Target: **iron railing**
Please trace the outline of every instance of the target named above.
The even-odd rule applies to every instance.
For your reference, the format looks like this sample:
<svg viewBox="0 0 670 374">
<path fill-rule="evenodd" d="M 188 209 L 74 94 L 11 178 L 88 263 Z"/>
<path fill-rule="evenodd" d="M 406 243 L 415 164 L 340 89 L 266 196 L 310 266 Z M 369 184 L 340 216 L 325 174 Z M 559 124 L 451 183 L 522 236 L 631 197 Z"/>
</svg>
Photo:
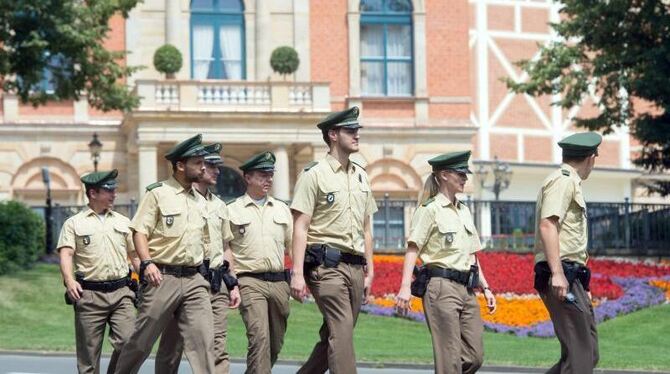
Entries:
<svg viewBox="0 0 670 374">
<path fill-rule="evenodd" d="M 651 204 L 631 203 L 626 198 L 624 202 L 612 203 L 587 203 L 588 229 L 589 237 L 588 246 L 590 254 L 603 255 L 630 255 L 645 256 L 670 255 L 670 204 Z M 486 201 L 469 199 L 465 201 L 470 209 L 484 248 L 524 252 L 532 251 L 535 241 L 535 201 Z M 416 200 L 396 200 L 385 198 L 377 201 L 379 210 L 374 217 L 373 233 L 376 251 L 399 252 L 404 251 L 406 238 L 409 232 L 409 222 L 416 207 Z"/>
</svg>

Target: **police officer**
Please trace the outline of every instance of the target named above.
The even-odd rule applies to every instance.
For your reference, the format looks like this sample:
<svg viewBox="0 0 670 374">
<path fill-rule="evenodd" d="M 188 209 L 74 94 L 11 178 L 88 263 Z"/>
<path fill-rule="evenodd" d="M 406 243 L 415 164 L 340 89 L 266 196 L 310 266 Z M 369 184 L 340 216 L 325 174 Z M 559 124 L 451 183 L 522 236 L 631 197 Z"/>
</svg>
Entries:
<svg viewBox="0 0 670 374">
<path fill-rule="evenodd" d="M 353 330 L 363 301 L 367 296 L 373 277 L 371 215 L 378 210 L 364 169 L 349 159 L 350 155 L 359 150 L 359 108 L 353 107 L 345 111 L 333 113 L 317 125 L 330 150 L 324 159 L 309 164 L 298 178 L 291 207 L 294 215 L 293 260 L 291 291 L 294 298 L 301 300 L 306 296 L 306 282 L 323 315 L 324 321 L 319 332 L 320 340 L 315 346 L 308 360 L 300 369 L 298 373 L 324 373 L 327 369 L 332 373 L 356 373 L 356 363 L 353 342 Z"/>
<path fill-rule="evenodd" d="M 164 157 L 172 163 L 173 175 L 167 180 L 149 185 L 131 225 L 136 250 L 141 262 L 141 276 L 146 285 L 143 290 L 144 299 L 139 309 L 134 333 L 122 350 L 116 370 L 117 374 L 137 373 L 140 367 L 151 351 L 153 345 L 172 318 L 176 316 L 180 334 L 184 342 L 184 352 L 195 374 L 214 372 L 213 337 L 212 329 L 213 321 L 209 290 L 210 286 L 202 274 L 202 266 L 204 255 L 204 240 L 207 234 L 206 217 L 192 184 L 202 178 L 205 169 L 203 156 L 208 154 L 201 143 L 201 135 L 199 134 L 176 145 Z"/>
<path fill-rule="evenodd" d="M 60 267 L 66 289 L 66 302 L 74 304 L 77 363 L 79 373 L 100 373 L 100 355 L 107 323 L 109 325 L 109 338 L 114 351 L 111 357 L 108 372 L 114 372 L 121 350 L 133 331 L 135 318 L 134 293 L 129 287 L 130 283 L 128 260 L 129 255 L 133 258 L 134 249 L 130 233 L 128 218 L 112 210 L 116 192 L 118 171 L 116 170 L 91 173 L 82 177 L 81 181 L 85 184 L 88 207 L 84 210 L 66 220 L 62 228 L 57 246 L 60 257 Z M 135 260 L 137 267 L 139 262 Z"/>
<path fill-rule="evenodd" d="M 290 286 L 289 288 L 290 273 L 284 270 L 285 251 L 291 246 L 293 228 L 290 210 L 285 203 L 268 195 L 272 187 L 276 157 L 270 152 L 263 152 L 250 158 L 240 166 L 247 185 L 246 194 L 229 203 L 230 228 L 234 238 L 229 243 L 233 254 L 235 271 L 238 278 L 242 300 L 240 311 L 247 331 L 248 347 L 246 373 L 270 373 L 282 347 L 289 313 Z"/>
<path fill-rule="evenodd" d="M 205 172 L 201 180 L 193 184 L 203 209 L 207 212 L 207 222 L 209 236 L 206 241 L 205 261 L 208 265 L 209 272 L 208 276 L 211 288 L 211 301 L 213 314 L 214 354 L 215 374 L 226 374 L 230 372 L 229 355 L 227 351 L 227 314 L 228 308 L 237 308 L 240 301 L 238 285 L 231 285 L 231 291 L 221 282 L 223 273 L 229 272 L 231 253 L 224 253 L 224 243 L 232 239 L 232 235 L 229 229 L 227 208 L 225 203 L 209 190 L 216 185 L 223 161 L 220 155 L 221 149 L 221 144 L 212 144 L 204 147 L 208 154 L 204 156 L 205 166 Z M 183 343 L 178 330 L 177 319 L 174 317 L 162 334 L 156 357 L 155 372 L 161 374 L 178 373 L 179 366 L 183 350 Z"/>
<path fill-rule="evenodd" d="M 590 270 L 586 267 L 588 258 L 587 247 L 588 234 L 587 229 L 587 210 L 581 187 L 582 181 L 588 178 L 594 166 L 602 138 L 599 134 L 592 132 L 574 134 L 557 143 L 562 149 L 563 164 L 545 179 L 539 192 L 536 205 L 535 264 L 535 286 L 548 310 L 561 346 L 561 359 L 547 373 L 592 373 L 599 359 L 598 346 L 598 339 L 589 290 Z"/>
<path fill-rule="evenodd" d="M 426 181 L 422 195 L 423 201 L 414 213 L 411 225 L 400 290 L 396 298 L 396 305 L 400 313 L 405 313 L 409 310 L 410 283 L 414 266 L 419 256 L 424 266 L 417 278 L 428 279 L 426 289 L 421 291 L 425 316 L 431 333 L 436 373 L 474 373 L 481 367 L 483 360 L 483 324 L 474 288 L 482 287 L 490 313 L 496 310 L 496 300 L 488 285 L 475 253 L 481 249 L 481 243 L 470 212 L 467 206 L 457 198 L 456 194 L 463 192 L 469 171 L 468 162 L 471 151 L 442 154 L 428 161 L 433 171 Z"/>
</svg>

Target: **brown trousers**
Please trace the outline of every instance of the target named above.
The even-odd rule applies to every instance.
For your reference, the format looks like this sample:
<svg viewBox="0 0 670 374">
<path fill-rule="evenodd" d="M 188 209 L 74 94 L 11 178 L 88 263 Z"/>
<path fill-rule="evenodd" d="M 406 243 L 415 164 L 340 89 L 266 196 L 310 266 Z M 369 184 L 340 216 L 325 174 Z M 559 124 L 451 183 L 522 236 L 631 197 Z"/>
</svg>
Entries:
<svg viewBox="0 0 670 374">
<path fill-rule="evenodd" d="M 167 274 L 163 274 L 163 281 L 159 287 L 147 286 L 144 291 L 144 299 L 138 314 L 134 333 L 122 350 L 115 373 L 120 374 L 137 373 L 149 354 L 155 342 L 173 318 L 177 319 L 178 330 L 184 343 L 184 352 L 190 364 L 194 374 L 214 373 L 214 338 L 212 330 L 213 320 L 209 289 L 209 283 L 199 274 L 186 277 L 177 277 Z"/>
<path fill-rule="evenodd" d="M 335 268 L 327 268 L 322 265 L 311 270 L 306 279 L 309 288 L 323 316 L 324 320 L 319 332 L 320 340 L 315 346 L 310 356 L 297 373 L 325 373 L 328 369 L 331 374 L 353 374 L 357 372 L 355 354 L 353 342 L 353 330 L 362 305 L 364 289 L 364 270 L 362 265 L 353 265 L 341 263 Z"/>
<path fill-rule="evenodd" d="M 240 276 L 239 281 L 241 299 L 240 312 L 247 331 L 248 344 L 247 363 L 246 373 L 254 373 L 269 374 L 276 360 L 283 345 L 289 313 L 290 288 L 287 282 L 272 282 L 260 280 L 249 276 Z"/>
<path fill-rule="evenodd" d="M 113 292 L 105 292 L 84 290 L 79 301 L 74 304 L 77 365 L 79 373 L 93 373 L 98 374 L 100 370 L 100 358 L 106 326 L 110 326 L 109 339 L 114 350 L 108 368 L 108 373 L 114 372 L 121 350 L 133 332 L 135 320 L 135 307 L 133 306 L 134 292 L 127 287 L 123 287 Z"/>
<path fill-rule="evenodd" d="M 546 372 L 553 374 L 585 374 L 592 373 L 599 359 L 598 336 L 592 306 L 587 293 L 580 282 L 576 281 L 571 285 L 571 290 L 575 297 L 577 305 L 559 300 L 550 292 L 540 294 L 543 301 L 549 312 L 556 334 L 561 346 L 561 356 L 559 362 Z"/>
<path fill-rule="evenodd" d="M 214 351 L 215 374 L 228 374 L 230 371 L 230 366 L 229 355 L 227 351 L 227 316 L 230 300 L 228 290 L 224 287 L 219 293 L 211 295 L 211 301 L 213 317 Z M 178 319 L 172 318 L 168 325 L 161 335 L 160 341 L 155 361 L 155 374 L 177 374 L 183 351 L 183 340 L 180 335 L 178 325 Z"/>
<path fill-rule="evenodd" d="M 448 279 L 435 277 L 430 279 L 426 293 L 423 297 L 424 312 L 431 335 L 434 353 L 435 373 L 446 374 L 475 373 L 481 366 L 483 362 L 483 324 L 477 299 L 473 291 L 469 290 L 463 285 Z"/>
</svg>

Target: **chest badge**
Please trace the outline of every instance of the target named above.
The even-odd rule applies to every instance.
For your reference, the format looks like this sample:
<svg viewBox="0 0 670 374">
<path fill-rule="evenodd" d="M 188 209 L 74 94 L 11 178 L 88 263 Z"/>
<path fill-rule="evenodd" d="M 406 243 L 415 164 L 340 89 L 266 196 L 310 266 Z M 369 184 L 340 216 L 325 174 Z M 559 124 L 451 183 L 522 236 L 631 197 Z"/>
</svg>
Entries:
<svg viewBox="0 0 670 374">
<path fill-rule="evenodd" d="M 449 232 L 449 233 L 446 234 L 446 243 L 448 244 L 452 244 L 454 240 L 454 233 Z"/>
<path fill-rule="evenodd" d="M 83 244 L 85 245 L 89 245 L 91 243 L 91 239 L 89 235 L 85 235 L 87 236 L 83 236 Z"/>
<path fill-rule="evenodd" d="M 327 201 L 329 205 L 330 203 L 332 206 L 333 202 L 334 204 L 335 196 L 333 192 L 329 192 L 326 197 L 326 201 Z"/>
<path fill-rule="evenodd" d="M 166 219 L 166 225 L 169 227 L 173 225 L 174 221 L 174 217 L 172 216 L 167 216 Z"/>
</svg>

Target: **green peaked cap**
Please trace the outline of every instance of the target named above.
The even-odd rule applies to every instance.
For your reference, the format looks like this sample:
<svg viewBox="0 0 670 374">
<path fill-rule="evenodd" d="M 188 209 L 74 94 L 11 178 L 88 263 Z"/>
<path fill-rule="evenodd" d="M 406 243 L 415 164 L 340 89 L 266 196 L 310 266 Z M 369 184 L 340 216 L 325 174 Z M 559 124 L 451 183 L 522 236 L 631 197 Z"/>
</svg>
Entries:
<svg viewBox="0 0 670 374">
<path fill-rule="evenodd" d="M 110 171 L 93 172 L 85 175 L 80 178 L 81 182 L 85 184 L 88 187 L 98 187 L 110 190 L 117 189 L 117 183 L 116 178 L 118 175 L 118 169 L 114 169 Z"/>
<path fill-rule="evenodd" d="M 323 131 L 338 127 L 343 127 L 350 128 L 354 129 L 363 127 L 358 123 L 359 109 L 357 106 L 355 106 L 346 110 L 338 112 L 334 112 L 330 114 L 321 122 L 317 124 L 317 127 Z"/>
<path fill-rule="evenodd" d="M 166 153 L 164 157 L 170 161 L 176 161 L 192 157 L 204 156 L 209 153 L 203 148 L 205 148 L 202 144 L 202 134 L 198 134 L 194 136 L 179 143 Z"/>
<path fill-rule="evenodd" d="M 451 152 L 442 154 L 435 157 L 427 161 L 432 166 L 433 171 L 446 170 L 444 169 L 454 170 L 458 172 L 468 173 L 472 173 L 468 167 L 468 162 L 472 151 L 461 151 L 457 152 Z"/>
<path fill-rule="evenodd" d="M 563 156 L 576 157 L 585 157 L 594 154 L 602 141 L 602 137 L 600 134 L 593 132 L 585 132 L 581 133 L 577 133 L 569 136 L 557 143 L 562 149 Z"/>
<path fill-rule="evenodd" d="M 222 157 L 219 155 L 222 149 L 222 145 L 219 143 L 213 143 L 203 147 L 208 154 L 204 156 L 205 163 L 218 165 L 223 163 Z"/>
<path fill-rule="evenodd" d="M 268 171 L 273 171 L 276 169 L 274 167 L 276 159 L 275 155 L 271 152 L 267 151 L 255 155 L 250 158 L 243 163 L 239 168 L 244 172 L 255 170 Z"/>
</svg>

